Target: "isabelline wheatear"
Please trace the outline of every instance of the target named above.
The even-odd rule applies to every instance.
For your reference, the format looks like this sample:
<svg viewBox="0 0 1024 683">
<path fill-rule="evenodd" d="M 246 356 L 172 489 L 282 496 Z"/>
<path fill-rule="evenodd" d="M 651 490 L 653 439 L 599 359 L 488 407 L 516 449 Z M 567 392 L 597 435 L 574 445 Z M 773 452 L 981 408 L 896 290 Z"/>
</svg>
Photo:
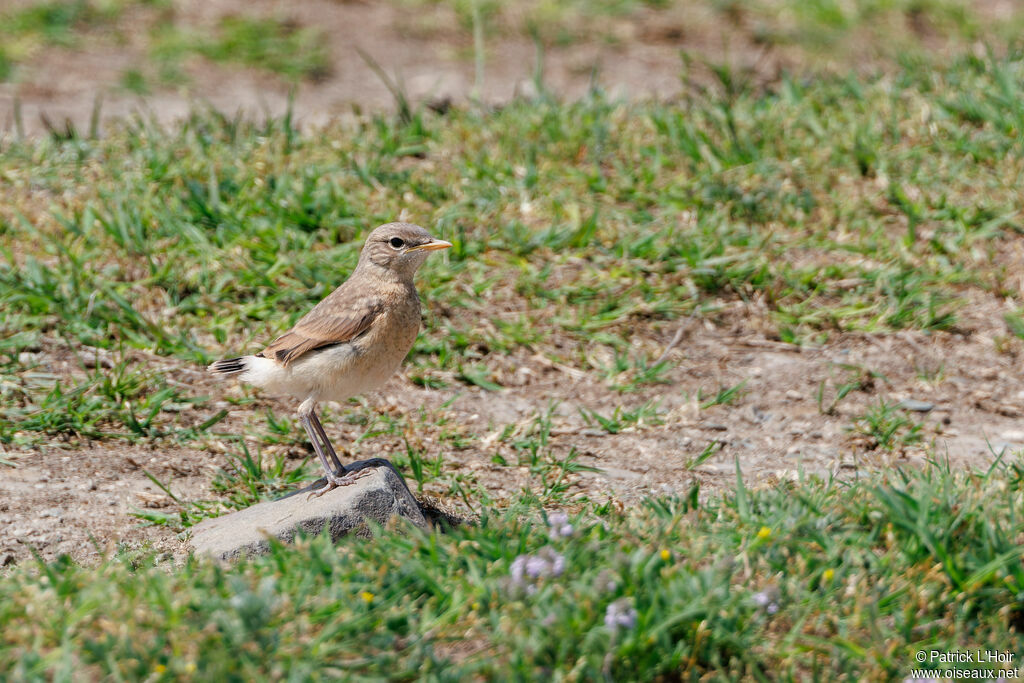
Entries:
<svg viewBox="0 0 1024 683">
<path fill-rule="evenodd" d="M 355 269 L 349 278 L 296 323 L 294 327 L 257 354 L 216 361 L 208 369 L 218 375 L 235 376 L 274 395 L 292 396 L 300 401 L 298 416 L 324 469 L 327 483 L 310 494 L 316 497 L 336 487 L 352 483 L 363 468 L 390 464 L 379 458 L 342 466 L 317 416 L 316 407 L 319 401 L 342 401 L 380 386 L 396 371 L 414 343 L 420 324 L 420 303 L 413 277 L 431 251 L 449 248 L 451 243 L 433 238 L 424 228 L 408 223 L 388 223 L 373 230 L 367 238 Z"/>
</svg>

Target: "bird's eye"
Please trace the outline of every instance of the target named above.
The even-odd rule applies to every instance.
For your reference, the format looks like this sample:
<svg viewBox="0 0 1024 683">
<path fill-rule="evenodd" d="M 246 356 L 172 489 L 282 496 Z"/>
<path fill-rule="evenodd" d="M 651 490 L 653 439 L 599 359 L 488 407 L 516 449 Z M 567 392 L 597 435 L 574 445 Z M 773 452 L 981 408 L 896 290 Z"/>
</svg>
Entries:
<svg viewBox="0 0 1024 683">
<path fill-rule="evenodd" d="M 397 250 L 402 248 L 405 244 L 404 240 L 398 237 L 394 237 L 389 240 L 391 247 Z"/>
</svg>

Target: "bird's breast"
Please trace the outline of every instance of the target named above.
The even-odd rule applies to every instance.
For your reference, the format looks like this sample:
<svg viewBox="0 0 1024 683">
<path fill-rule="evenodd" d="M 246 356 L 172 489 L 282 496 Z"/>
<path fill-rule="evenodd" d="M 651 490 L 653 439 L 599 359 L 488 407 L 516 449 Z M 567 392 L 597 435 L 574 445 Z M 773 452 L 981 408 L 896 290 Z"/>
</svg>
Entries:
<svg viewBox="0 0 1024 683">
<path fill-rule="evenodd" d="M 343 401 L 352 396 L 380 387 L 397 370 L 415 341 L 420 325 L 419 309 L 418 304 L 413 312 L 410 307 L 394 307 L 377 318 L 366 333 L 349 343 L 324 349 L 321 357 L 316 359 L 310 368 L 319 378 L 321 400 Z"/>
</svg>

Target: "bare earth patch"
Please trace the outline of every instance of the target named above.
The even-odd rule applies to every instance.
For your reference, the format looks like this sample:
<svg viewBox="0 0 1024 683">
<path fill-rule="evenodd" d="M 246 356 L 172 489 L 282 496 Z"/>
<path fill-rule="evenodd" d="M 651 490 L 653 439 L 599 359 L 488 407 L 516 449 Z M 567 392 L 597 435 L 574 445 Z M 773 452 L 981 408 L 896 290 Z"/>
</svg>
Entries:
<svg viewBox="0 0 1024 683">
<path fill-rule="evenodd" d="M 49 124 L 62 131 L 69 120 L 79 131 L 88 131 L 98 98 L 102 120 L 130 117 L 138 113 L 165 123 L 185 118 L 197 103 L 208 103 L 224 113 L 281 116 L 288 110 L 290 96 L 299 123 L 316 126 L 354 112 L 388 109 L 394 106 L 394 94 L 360 55 L 360 50 L 377 62 L 413 103 L 463 102 L 470 97 L 497 104 L 535 91 L 534 77 L 540 66 L 545 87 L 567 101 L 581 97 L 596 85 L 616 97 L 669 99 L 686 91 L 682 75 L 710 81 L 708 64 L 724 64 L 756 82 L 775 81 L 782 72 L 801 72 L 810 63 L 813 71 L 871 70 L 879 65 L 879 37 L 846 40 L 844 50 L 823 49 L 812 53 L 784 38 L 768 45 L 762 18 L 737 6 L 731 11 L 716 11 L 714 3 L 677 3 L 660 11 L 638 5 L 627 12 L 567 20 L 567 26 L 540 25 L 546 48 L 539 62 L 537 46 L 522 27 L 528 19 L 513 9 L 506 13 L 508 24 L 485 34 L 482 80 L 477 80 L 472 33 L 447 3 L 374 3 L 316 0 L 284 6 L 270 0 L 248 2 L 179 0 L 165 17 L 146 7 L 129 7 L 116 31 L 108 27 L 89 29 L 75 48 L 45 47 L 35 53 L 14 81 L 0 84 L 0 130 L 14 130 L 17 111 L 27 134 L 44 133 Z M 326 72 L 295 85 L 263 70 L 190 56 L 181 64 L 182 82 L 162 83 L 150 75 L 147 94 L 132 93 L 122 83 L 126 70 L 149 69 L 150 28 L 173 24 L 186 32 L 211 27 L 224 17 L 269 17 L 302 27 L 315 27 L 326 35 L 329 52 Z M 935 52 L 948 47 L 947 40 L 908 19 L 907 33 Z M 983 2 L 973 9 L 987 20 L 1014 16 L 1015 10 L 1004 2 Z"/>
<path fill-rule="evenodd" d="M 294 92 L 294 112 L 304 125 L 320 125 L 358 109 L 368 111 L 391 108 L 395 100 L 383 81 L 359 55 L 361 49 L 397 80 L 411 101 L 465 100 L 474 90 L 476 82 L 470 36 L 459 28 L 455 15 L 441 6 L 426 6 L 414 11 L 386 3 L 355 3 L 315 0 L 293 6 L 286 16 L 300 25 L 320 27 L 329 37 L 331 63 L 327 76 L 314 82 L 302 82 Z M 138 112 L 166 123 L 186 117 L 198 102 L 206 102 L 222 112 L 277 116 L 285 114 L 293 87 L 284 79 L 250 68 L 212 63 L 204 59 L 189 59 L 183 66 L 189 83 L 183 87 L 162 87 L 142 97 L 117 87 L 123 71 L 145 61 L 145 40 L 136 37 L 122 45 L 92 44 L 72 53 L 62 48 L 49 48 L 33 60 L 22 83 L 0 83 L 0 123 L 4 129 L 13 129 L 15 102 L 19 103 L 26 133 L 45 132 L 43 115 L 59 127 L 68 119 L 80 130 L 87 130 L 96 98 L 101 96 L 103 118 L 125 118 Z M 631 96 L 669 96 L 679 92 L 681 35 L 671 34 L 669 40 L 636 40 L 645 19 L 624 23 L 631 39 L 616 45 L 586 42 L 552 51 L 545 59 L 545 84 L 561 96 L 572 99 L 584 95 L 595 79 L 615 94 Z M 532 42 L 515 34 L 490 37 L 481 97 L 487 102 L 501 102 L 531 90 L 537 51 Z M 227 15 L 276 16 L 277 2 L 240 3 L 223 0 L 209 3 L 178 2 L 177 14 L 185 25 L 208 26 Z M 703 43 L 704 31 L 692 34 Z"/>
</svg>

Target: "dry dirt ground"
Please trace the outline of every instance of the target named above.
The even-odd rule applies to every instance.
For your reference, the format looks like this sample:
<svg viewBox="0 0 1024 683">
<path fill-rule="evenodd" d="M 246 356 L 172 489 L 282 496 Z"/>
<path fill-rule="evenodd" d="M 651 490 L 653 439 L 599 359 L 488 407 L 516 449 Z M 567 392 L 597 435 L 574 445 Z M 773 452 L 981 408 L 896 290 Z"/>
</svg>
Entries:
<svg viewBox="0 0 1024 683">
<path fill-rule="evenodd" d="M 276 0 L 174 0 L 174 18 L 179 27 L 213 27 L 221 18 L 241 15 L 285 18 L 301 26 L 321 27 L 329 38 L 330 66 L 324 78 L 298 85 L 293 105 L 299 124 L 318 125 L 358 110 L 373 111 L 394 106 L 394 96 L 358 52 L 364 51 L 394 79 L 413 103 L 462 102 L 473 95 L 490 104 L 533 92 L 538 55 L 535 43 L 520 29 L 489 32 L 484 39 L 484 67 L 478 93 L 472 34 L 448 4 L 322 0 L 287 3 Z M 224 112 L 280 116 L 287 110 L 291 84 L 267 72 L 192 58 L 183 65 L 187 85 L 159 88 L 143 98 L 119 87 L 124 71 L 147 63 L 148 31 L 155 10 L 134 6 L 127 13 L 128 28 L 115 39 L 98 29 L 73 50 L 48 46 L 35 55 L 12 83 L 0 83 L 0 130 L 13 130 L 18 106 L 23 130 L 28 134 L 45 132 L 43 115 L 60 130 L 68 120 L 80 131 L 88 130 L 96 99 L 100 96 L 102 118 L 121 118 L 140 113 L 166 123 L 183 117 L 200 101 Z M 798 71 L 808 56 L 797 47 L 780 44 L 768 48 L 757 37 L 758 21 L 738 8 L 726 20 L 709 5 L 681 3 L 663 11 L 638 6 L 628 16 L 608 15 L 590 19 L 571 40 L 546 46 L 543 56 L 544 86 L 564 99 L 580 98 L 596 83 L 613 96 L 670 98 L 682 92 L 683 52 L 693 57 L 687 68 L 690 77 L 708 76 L 705 63 L 728 64 L 747 73 L 754 82 L 775 80 L 784 69 Z M 813 58 L 815 71 L 871 68 L 870 39 L 863 54 L 831 53 Z M 1006 0 L 979 2 L 977 11 L 996 17 L 1009 13 Z M 941 44 L 924 33 L 922 42 Z M 509 23 L 518 24 L 514 11 Z"/>
<path fill-rule="evenodd" d="M 597 502 L 612 499 L 625 506 L 646 494 L 685 492 L 696 479 L 706 493 L 733 486 L 737 458 L 750 485 L 762 486 L 803 473 L 850 478 L 873 469 L 920 464 L 929 452 L 956 465 L 986 466 L 1000 450 L 1024 449 L 1024 391 L 1016 368 L 1020 342 L 1006 339 L 997 306 L 979 304 L 962 310 L 963 333 L 845 334 L 816 349 L 775 342 L 756 329 L 758 313 L 739 303 L 715 323 L 693 319 L 653 332 L 645 343 L 666 348 L 673 367 L 668 383 L 625 396 L 569 367 L 559 367 L 527 353 L 497 360 L 507 387 L 497 393 L 458 385 L 442 390 L 421 389 L 400 373 L 362 406 L 345 406 L 340 413 L 419 414 L 434 422 L 443 417 L 465 437 L 463 447 L 453 448 L 416 432 L 413 420 L 403 435 L 432 457 L 442 455 L 446 472 L 480 483 L 498 502 L 530 483 L 528 468 L 517 466 L 516 453 L 498 437 L 507 426 L 524 433 L 543 409 L 554 401 L 551 447 L 559 458 L 576 448 L 580 462 L 602 471 L 573 474 L 571 493 L 584 493 Z M 175 555 L 183 549 L 181 538 L 165 527 L 143 527 L 131 511 L 146 508 L 174 510 L 177 505 L 145 476 L 147 470 L 184 500 L 210 499 L 212 478 L 225 464 L 224 454 L 207 446 L 150 449 L 106 443 L 73 450 L 50 448 L 19 454 L 17 468 L 6 468 L 0 481 L 0 554 L 7 562 L 25 560 L 33 547 L 48 559 L 62 552 L 86 561 L 122 542 L 130 547 L 148 544 Z M 929 413 L 903 413 L 922 423 L 922 442 L 892 451 L 878 448 L 850 427 L 878 400 L 914 399 L 935 405 Z M 332 438 L 355 459 L 404 452 L 402 436 L 379 436 L 351 446 L 367 427 L 337 418 L 327 426 Z M 580 408 L 610 415 L 616 405 L 638 406 L 655 400 L 659 418 L 612 435 L 582 420 Z M 250 422 L 264 420 L 263 407 L 274 404 L 282 415 L 289 407 L 262 398 L 218 425 L 220 432 L 243 433 Z M 177 369 L 179 379 L 212 396 L 238 394 L 238 387 L 211 384 L 201 367 Z M 826 409 L 838 386 L 853 375 L 867 380 L 828 413 L 819 406 L 818 390 L 824 382 Z M 746 382 L 734 403 L 701 408 L 694 397 Z M 721 445 L 714 455 L 694 467 L 693 461 L 713 441 Z M 280 446 L 296 458 L 309 457 L 309 452 L 297 446 Z M 204 419 L 227 403 L 208 405 L 195 420 Z M 448 491 L 428 484 L 426 491 L 444 496 Z M 496 453 L 509 464 L 495 464 Z"/>
</svg>

